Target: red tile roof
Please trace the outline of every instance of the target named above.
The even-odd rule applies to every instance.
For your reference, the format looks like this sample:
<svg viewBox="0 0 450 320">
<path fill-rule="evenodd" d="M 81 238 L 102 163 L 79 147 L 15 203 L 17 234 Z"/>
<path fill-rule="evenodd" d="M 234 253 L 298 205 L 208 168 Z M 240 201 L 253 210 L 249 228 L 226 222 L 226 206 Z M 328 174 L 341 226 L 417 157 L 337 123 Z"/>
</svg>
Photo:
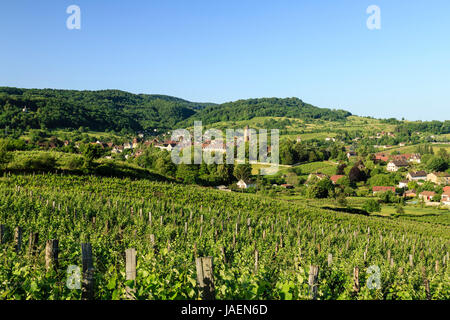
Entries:
<svg viewBox="0 0 450 320">
<path fill-rule="evenodd" d="M 331 180 L 336 183 L 339 179 L 345 177 L 344 175 L 334 175 L 330 177 L 330 181 Z"/>
<path fill-rule="evenodd" d="M 436 195 L 436 193 L 432 191 L 424 191 L 420 193 L 420 195 L 430 197 L 432 197 Z"/>
<path fill-rule="evenodd" d="M 372 188 L 373 192 L 382 192 L 389 191 L 389 190 L 393 192 L 395 192 L 395 187 L 385 186 L 375 186 Z"/>
</svg>

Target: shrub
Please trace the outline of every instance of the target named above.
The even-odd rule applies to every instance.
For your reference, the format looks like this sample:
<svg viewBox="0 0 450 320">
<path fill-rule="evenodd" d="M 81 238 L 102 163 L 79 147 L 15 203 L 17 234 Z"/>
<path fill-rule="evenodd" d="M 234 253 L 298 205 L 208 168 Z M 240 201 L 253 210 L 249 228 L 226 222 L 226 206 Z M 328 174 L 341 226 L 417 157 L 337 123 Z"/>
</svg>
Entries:
<svg viewBox="0 0 450 320">
<path fill-rule="evenodd" d="M 71 170 L 78 170 L 83 168 L 84 161 L 83 158 L 79 157 L 72 157 L 67 163 L 67 167 Z"/>
<path fill-rule="evenodd" d="M 307 196 L 310 198 L 327 198 L 333 191 L 334 193 L 334 186 L 329 178 L 325 178 L 312 185 L 309 186 L 307 190 Z"/>
<path fill-rule="evenodd" d="M 370 213 L 373 212 L 379 212 L 381 211 L 381 207 L 379 202 L 375 200 L 371 199 L 369 199 L 364 203 L 363 208 L 366 211 Z"/>
<path fill-rule="evenodd" d="M 25 170 L 29 169 L 34 170 L 39 170 L 48 171 L 52 170 L 56 168 L 56 159 L 52 156 L 48 154 L 42 154 L 37 157 L 33 159 L 28 159 L 23 162 L 23 166 Z"/>
<path fill-rule="evenodd" d="M 348 203 L 347 204 L 347 200 L 344 194 L 340 193 L 336 199 L 337 204 L 342 207 L 346 207 Z"/>
<path fill-rule="evenodd" d="M 396 202 L 395 195 L 391 190 L 384 192 L 379 194 L 379 197 L 382 202 L 387 203 L 392 203 Z"/>
<path fill-rule="evenodd" d="M 399 214 L 404 214 L 404 211 L 403 206 L 399 205 L 396 207 L 396 213 Z"/>
</svg>

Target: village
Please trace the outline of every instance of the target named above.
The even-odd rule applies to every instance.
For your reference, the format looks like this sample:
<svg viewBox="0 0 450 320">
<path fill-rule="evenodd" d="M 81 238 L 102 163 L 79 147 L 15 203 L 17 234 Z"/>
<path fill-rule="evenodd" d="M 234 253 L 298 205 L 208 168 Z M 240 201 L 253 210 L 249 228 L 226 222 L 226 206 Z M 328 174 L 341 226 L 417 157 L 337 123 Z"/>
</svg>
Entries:
<svg viewBox="0 0 450 320">
<path fill-rule="evenodd" d="M 450 174 L 446 172 L 431 172 L 424 169 L 421 161 L 422 157 L 420 153 L 391 154 L 385 151 L 371 154 L 371 158 L 374 163 L 384 168 L 386 174 L 399 173 L 404 177 L 395 185 L 376 185 L 371 187 L 371 192 L 373 196 L 388 192 L 398 196 L 403 197 L 408 200 L 416 199 L 426 205 L 433 206 L 445 206 L 450 207 Z M 91 142 L 103 148 L 111 148 L 111 154 L 119 154 L 127 150 L 131 151 L 124 158 L 134 157 L 137 158 L 143 154 L 145 148 L 151 147 L 170 152 L 178 145 L 178 146 L 184 142 L 169 140 L 161 141 L 157 138 L 150 140 L 144 140 L 142 136 L 134 139 L 130 142 L 117 146 L 111 143 Z M 315 180 L 330 179 L 334 185 L 339 185 L 341 179 L 346 177 L 346 174 L 339 174 L 329 175 L 319 172 L 309 173 L 305 184 L 307 187 L 309 181 Z M 216 141 L 204 141 L 201 150 L 220 153 L 225 153 L 227 145 L 220 140 Z M 247 179 L 241 179 L 236 182 L 235 186 L 239 189 L 246 189 L 257 188 L 258 185 L 255 179 L 250 177 Z M 347 151 L 346 154 L 349 164 L 359 160 L 357 151 Z M 282 183 L 278 184 L 272 184 L 273 188 L 280 187 L 286 189 L 294 189 L 296 186 L 290 183 Z M 218 185 L 217 189 L 230 192 L 231 190 L 227 185 Z M 245 130 L 244 137 L 244 141 L 248 143 L 248 135 Z M 377 137 L 393 134 L 391 133 L 386 133 L 382 132 Z M 419 191 L 425 183 L 428 189 Z M 297 143 L 301 143 L 301 139 L 298 139 Z M 332 138 L 326 138 L 328 142 Z M 283 167 L 295 167 L 295 165 Z M 399 145 L 404 146 L 405 142 Z M 106 156 L 107 159 L 112 156 Z"/>
<path fill-rule="evenodd" d="M 410 141 L 399 141 L 396 146 L 377 144 L 380 139 L 395 138 L 397 134 L 387 131 L 381 131 L 370 136 L 352 138 L 346 142 L 328 135 L 320 141 L 316 140 L 305 141 L 300 135 L 291 139 L 293 146 L 320 146 L 324 152 L 333 148 L 338 150 L 338 154 L 329 156 L 325 159 L 311 159 L 289 164 L 279 163 L 273 174 L 262 174 L 271 164 L 250 160 L 248 173 L 243 175 L 228 174 L 227 178 L 211 181 L 207 183 L 199 181 L 197 172 L 189 183 L 212 187 L 221 191 L 254 193 L 269 192 L 274 196 L 283 194 L 300 195 L 304 198 L 335 198 L 340 195 L 348 198 L 357 197 L 364 199 L 368 197 L 379 198 L 387 193 L 398 199 L 403 198 L 402 203 L 445 208 L 450 208 L 450 175 L 448 171 L 448 154 L 445 147 L 443 156 L 447 162 L 447 166 L 438 171 L 427 164 L 433 156 L 429 154 L 434 142 L 421 143 L 416 146 Z M 41 150 L 80 154 L 85 145 L 91 145 L 98 150 L 98 158 L 108 161 L 117 161 L 142 166 L 148 169 L 157 171 L 167 177 L 176 177 L 180 181 L 187 181 L 177 167 L 170 170 L 160 170 L 155 167 L 158 158 L 168 166 L 174 166 L 170 162 L 170 154 L 175 148 L 180 149 L 191 147 L 194 141 L 180 139 L 176 141 L 171 139 L 171 131 L 147 135 L 140 133 L 133 137 L 127 138 L 89 137 L 84 134 L 74 139 L 49 136 L 25 142 Z M 247 124 L 243 130 L 234 137 L 234 141 L 224 143 L 222 139 L 203 139 L 201 146 L 202 152 L 225 155 L 228 148 L 236 148 L 244 143 L 247 149 L 250 138 L 250 129 Z M 329 181 L 328 186 L 329 192 L 323 192 L 320 196 L 307 192 L 322 180 Z M 360 145 L 368 139 L 373 145 L 369 148 L 361 149 Z M 280 144 L 281 148 L 290 139 L 282 136 Z M 234 167 L 239 166 L 243 163 L 236 159 Z M 406 146 L 410 152 L 398 152 Z M 270 156 L 272 146 L 268 145 L 267 152 Z M 149 162 L 148 157 L 154 159 Z"/>
</svg>

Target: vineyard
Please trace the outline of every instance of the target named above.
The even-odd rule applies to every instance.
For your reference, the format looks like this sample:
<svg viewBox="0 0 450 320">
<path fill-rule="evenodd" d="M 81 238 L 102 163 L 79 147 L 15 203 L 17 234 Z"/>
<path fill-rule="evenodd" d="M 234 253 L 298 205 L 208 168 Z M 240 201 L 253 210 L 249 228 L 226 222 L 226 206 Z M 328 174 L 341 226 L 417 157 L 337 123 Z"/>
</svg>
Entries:
<svg viewBox="0 0 450 320">
<path fill-rule="evenodd" d="M 201 299 L 196 257 L 213 257 L 212 277 L 214 282 L 213 296 L 218 299 L 450 299 L 450 276 L 449 261 L 450 227 L 448 221 L 373 217 L 308 207 L 307 205 L 250 194 L 228 193 L 206 188 L 153 181 L 54 174 L 37 174 L 15 175 L 5 173 L 0 179 L 0 299 Z M 83 290 L 67 287 L 73 265 L 83 268 Z M 89 272 L 84 272 L 87 264 Z"/>
</svg>

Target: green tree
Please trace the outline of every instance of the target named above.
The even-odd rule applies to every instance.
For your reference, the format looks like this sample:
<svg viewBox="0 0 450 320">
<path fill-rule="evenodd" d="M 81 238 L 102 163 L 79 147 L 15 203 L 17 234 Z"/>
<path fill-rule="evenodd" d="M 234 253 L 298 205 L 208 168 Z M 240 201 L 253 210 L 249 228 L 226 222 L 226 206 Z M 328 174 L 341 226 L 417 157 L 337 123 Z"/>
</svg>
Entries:
<svg viewBox="0 0 450 320">
<path fill-rule="evenodd" d="M 399 214 L 404 214 L 404 211 L 403 206 L 399 204 L 400 205 L 397 205 L 396 209 L 396 213 Z"/>
<path fill-rule="evenodd" d="M 348 176 L 344 176 L 344 177 L 339 178 L 336 183 L 339 185 L 346 187 L 354 187 L 355 184 L 352 182 L 350 180 Z"/>
<path fill-rule="evenodd" d="M 388 190 L 388 191 L 379 194 L 379 196 L 380 200 L 385 203 L 391 203 L 395 202 L 395 195 L 392 191 Z"/>
<path fill-rule="evenodd" d="M 234 171 L 233 174 L 236 178 L 238 180 L 248 180 L 251 176 L 252 168 L 250 164 L 246 163 L 247 164 L 239 164 L 234 167 Z"/>
<path fill-rule="evenodd" d="M 448 169 L 449 165 L 447 160 L 443 158 L 439 157 L 432 157 L 427 163 L 427 168 L 432 171 L 438 172 L 442 172 Z"/>
<path fill-rule="evenodd" d="M 342 207 L 346 207 L 348 205 L 347 200 L 344 193 L 340 193 L 337 197 L 336 200 L 337 204 Z"/>
<path fill-rule="evenodd" d="M 307 196 L 310 198 L 325 198 L 329 197 L 333 192 L 334 194 L 334 186 L 332 182 L 329 178 L 324 178 L 315 183 L 311 185 L 307 188 Z"/>
<path fill-rule="evenodd" d="M 84 165 L 85 169 L 92 169 L 93 167 L 94 160 L 100 158 L 102 154 L 102 151 L 99 145 L 87 143 L 89 144 L 87 144 L 82 145 L 81 151 L 85 161 Z"/>
<path fill-rule="evenodd" d="M 365 201 L 362 208 L 366 211 L 370 213 L 375 212 L 379 212 L 381 211 L 381 207 L 379 202 L 373 199 L 369 199 Z"/>
<path fill-rule="evenodd" d="M 159 173 L 166 176 L 173 176 L 175 173 L 177 169 L 176 167 L 171 160 L 161 156 L 156 159 L 154 166 L 155 170 Z"/>
<path fill-rule="evenodd" d="M 12 154 L 4 149 L 2 148 L 0 148 L 0 168 L 3 169 L 5 168 L 8 163 L 12 160 Z"/>
<path fill-rule="evenodd" d="M 433 196 L 432 199 L 433 202 L 439 202 L 441 199 L 441 195 L 437 194 Z"/>
<path fill-rule="evenodd" d="M 196 183 L 198 176 L 198 166 L 196 165 L 190 165 L 182 163 L 177 166 L 176 177 L 180 179 L 186 184 L 192 184 Z"/>
<path fill-rule="evenodd" d="M 217 166 L 217 176 L 225 183 L 231 183 L 231 182 L 233 179 L 233 165 L 225 164 L 221 164 Z"/>
</svg>

